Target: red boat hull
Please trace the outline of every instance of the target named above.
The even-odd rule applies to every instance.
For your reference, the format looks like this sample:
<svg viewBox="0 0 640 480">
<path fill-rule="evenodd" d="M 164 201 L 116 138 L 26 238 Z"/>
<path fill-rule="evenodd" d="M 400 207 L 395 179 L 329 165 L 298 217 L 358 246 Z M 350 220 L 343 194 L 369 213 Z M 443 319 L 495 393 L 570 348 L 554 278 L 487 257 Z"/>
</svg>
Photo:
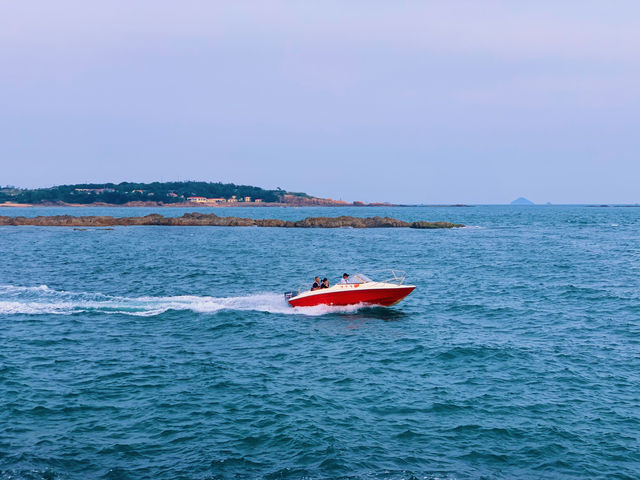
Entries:
<svg viewBox="0 0 640 480">
<path fill-rule="evenodd" d="M 294 307 L 304 307 L 320 305 L 328 305 L 341 306 L 361 304 L 387 306 L 391 306 L 399 302 L 414 290 L 416 286 L 408 286 L 389 289 L 390 288 L 375 289 L 353 289 L 309 296 L 289 300 L 290 305 Z"/>
</svg>

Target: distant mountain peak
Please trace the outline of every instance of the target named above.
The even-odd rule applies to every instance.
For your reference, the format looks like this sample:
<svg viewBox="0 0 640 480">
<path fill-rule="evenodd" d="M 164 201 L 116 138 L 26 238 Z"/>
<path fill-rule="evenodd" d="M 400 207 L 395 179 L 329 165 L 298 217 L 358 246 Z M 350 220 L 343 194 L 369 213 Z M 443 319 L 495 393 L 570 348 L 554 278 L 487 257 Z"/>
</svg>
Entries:
<svg viewBox="0 0 640 480">
<path fill-rule="evenodd" d="M 534 205 L 534 203 L 527 199 L 523 197 L 520 197 L 515 200 L 511 202 L 511 205 Z"/>
</svg>

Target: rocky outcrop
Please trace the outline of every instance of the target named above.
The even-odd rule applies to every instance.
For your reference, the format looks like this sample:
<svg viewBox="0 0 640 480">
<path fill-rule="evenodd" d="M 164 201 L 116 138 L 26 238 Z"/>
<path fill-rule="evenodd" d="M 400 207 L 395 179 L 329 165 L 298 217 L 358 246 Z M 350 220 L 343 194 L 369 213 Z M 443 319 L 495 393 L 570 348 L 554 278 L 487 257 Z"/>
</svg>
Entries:
<svg viewBox="0 0 640 480">
<path fill-rule="evenodd" d="M 457 224 L 453 224 L 448 222 L 433 222 L 421 221 L 417 221 L 411 223 L 410 227 L 417 229 L 429 229 L 450 228 L 463 227 L 464 225 Z"/>
<path fill-rule="evenodd" d="M 409 227 L 410 223 L 388 217 L 372 217 L 364 218 L 348 216 L 340 216 L 338 217 L 311 217 L 295 222 L 294 227 L 311 228 L 338 228 L 342 227 L 361 228 L 382 228 Z"/>
<path fill-rule="evenodd" d="M 255 220 L 255 225 L 262 227 L 283 227 L 290 228 L 295 226 L 294 222 L 277 219 L 259 219 Z"/>
<path fill-rule="evenodd" d="M 285 194 L 282 199 L 283 203 L 290 206 L 350 206 L 354 204 L 352 203 L 340 200 L 336 200 L 329 198 L 323 198 Z"/>
<path fill-rule="evenodd" d="M 388 217 L 372 217 L 364 218 L 348 216 L 332 217 L 310 217 L 297 221 L 289 221 L 277 219 L 255 219 L 239 217 L 220 217 L 214 214 L 187 213 L 180 217 L 167 217 L 157 214 L 152 214 L 141 217 L 83 216 L 76 217 L 69 215 L 26 217 L 20 216 L 16 217 L 0 216 L 0 226 L 18 226 L 22 225 L 39 226 L 98 227 L 125 226 L 149 226 L 153 225 L 168 226 L 245 226 L 295 228 L 406 228 L 427 229 L 463 227 L 463 225 L 446 222 L 428 222 L 424 221 L 408 222 Z"/>
</svg>

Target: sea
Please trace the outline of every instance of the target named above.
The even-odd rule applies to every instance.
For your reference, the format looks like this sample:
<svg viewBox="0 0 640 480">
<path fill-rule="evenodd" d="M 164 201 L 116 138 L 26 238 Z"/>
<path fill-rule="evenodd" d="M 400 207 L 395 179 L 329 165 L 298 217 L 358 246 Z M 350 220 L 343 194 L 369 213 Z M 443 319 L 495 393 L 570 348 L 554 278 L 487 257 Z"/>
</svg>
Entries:
<svg viewBox="0 0 640 480">
<path fill-rule="evenodd" d="M 448 221 L 467 225 L 459 229 L 297 229 L 244 227 L 172 227 L 150 226 L 75 229 L 62 227 L 0 226 L 0 480 L 257 479 L 447 480 L 462 479 L 639 479 L 640 471 L 640 208 L 612 206 L 474 206 L 470 207 L 238 208 L 0 208 L 0 215 L 181 215 L 189 210 L 255 218 L 301 219 L 310 216 L 390 216 L 405 220 Z M 315 275 L 337 282 L 343 273 L 362 272 L 377 279 L 383 269 L 403 270 L 416 291 L 392 308 L 334 307 L 290 308 L 282 292 L 310 287 Z"/>
</svg>

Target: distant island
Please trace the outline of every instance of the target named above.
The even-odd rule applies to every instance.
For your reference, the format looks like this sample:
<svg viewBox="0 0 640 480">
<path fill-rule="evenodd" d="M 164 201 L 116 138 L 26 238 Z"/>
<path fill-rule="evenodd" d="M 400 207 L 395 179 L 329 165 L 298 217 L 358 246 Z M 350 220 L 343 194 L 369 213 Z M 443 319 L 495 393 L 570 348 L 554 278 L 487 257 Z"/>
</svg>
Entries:
<svg viewBox="0 0 640 480">
<path fill-rule="evenodd" d="M 227 226 L 298 228 L 402 228 L 425 229 L 446 229 L 463 227 L 464 225 L 447 222 L 436 222 L 418 221 L 408 222 L 388 217 L 373 217 L 363 218 L 350 216 L 328 217 L 309 217 L 302 220 L 292 221 L 277 219 L 256 219 L 237 217 L 221 217 L 214 214 L 194 213 L 185 213 L 182 217 L 167 217 L 157 214 L 150 214 L 142 217 L 76 216 L 66 215 L 27 217 L 20 216 L 14 217 L 0 216 L 0 226 L 46 226 L 81 227 L 145 226 Z"/>
<path fill-rule="evenodd" d="M 523 197 L 520 197 L 510 203 L 512 205 L 535 205 L 534 203 L 527 199 Z"/>
<path fill-rule="evenodd" d="M 58 185 L 48 188 L 26 189 L 9 186 L 0 187 L 0 206 L 172 206 L 176 207 L 195 206 L 277 206 L 379 206 L 392 205 L 387 203 L 379 203 L 349 202 L 327 198 L 319 198 L 300 192 L 289 192 L 278 188 L 274 190 L 264 189 L 259 187 L 229 183 L 192 181 L 183 182 L 119 183 Z"/>
</svg>

